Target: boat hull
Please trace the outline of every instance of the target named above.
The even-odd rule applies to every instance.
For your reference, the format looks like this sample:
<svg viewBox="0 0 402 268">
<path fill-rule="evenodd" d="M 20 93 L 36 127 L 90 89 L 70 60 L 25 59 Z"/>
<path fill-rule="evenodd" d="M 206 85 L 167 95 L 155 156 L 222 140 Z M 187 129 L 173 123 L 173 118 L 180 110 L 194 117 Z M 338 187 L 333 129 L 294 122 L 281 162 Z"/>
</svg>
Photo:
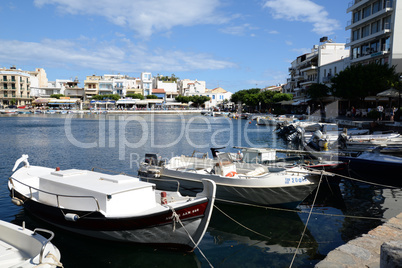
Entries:
<svg viewBox="0 0 402 268">
<path fill-rule="evenodd" d="M 272 183 L 268 186 L 270 179 L 236 179 L 217 176 L 211 176 L 206 177 L 216 182 L 217 187 L 216 192 L 217 201 L 225 202 L 234 202 L 266 206 L 276 206 L 290 208 L 294 208 L 306 198 L 317 186 L 315 178 L 299 174 L 286 174 L 277 175 L 276 179 L 271 178 Z M 148 176 L 143 172 L 139 173 L 140 178 L 145 181 L 155 183 L 159 189 L 172 190 L 176 190 L 170 181 L 177 180 L 180 186 L 179 191 L 184 195 L 189 195 L 200 192 L 202 188 L 201 180 L 207 176 L 199 174 L 176 171 L 162 168 L 160 174 L 156 176 Z M 281 181 L 281 184 L 275 184 L 274 181 Z"/>
<path fill-rule="evenodd" d="M 63 210 L 57 207 L 49 206 L 35 201 L 15 192 L 13 196 L 23 200 L 23 207 L 32 215 L 37 218 L 57 227 L 63 229 L 90 237 L 112 241 L 156 245 L 177 249 L 190 250 L 194 249 L 194 244 L 189 237 L 190 234 L 194 241 L 200 241 L 204 233 L 198 228 L 203 220 L 209 204 L 207 199 L 189 205 L 175 208 L 175 211 L 179 216 L 184 228 L 179 223 L 174 221 L 172 209 L 164 212 L 141 216 L 122 218 L 107 218 L 101 212 L 85 211 Z M 75 221 L 66 220 L 65 216 L 67 213 L 78 215 L 79 219 Z"/>
</svg>

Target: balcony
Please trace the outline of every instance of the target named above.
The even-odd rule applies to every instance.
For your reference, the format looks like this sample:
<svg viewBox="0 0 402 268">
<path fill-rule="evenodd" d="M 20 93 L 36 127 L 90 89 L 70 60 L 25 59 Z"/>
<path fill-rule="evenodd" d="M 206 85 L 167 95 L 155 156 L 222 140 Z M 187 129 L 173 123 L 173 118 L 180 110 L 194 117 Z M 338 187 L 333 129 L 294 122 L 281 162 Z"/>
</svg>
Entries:
<svg viewBox="0 0 402 268">
<path fill-rule="evenodd" d="M 348 6 L 347 13 L 352 11 L 362 6 L 370 1 L 371 0 L 356 0 L 349 2 Z"/>
<path fill-rule="evenodd" d="M 351 21 L 348 22 L 348 26 L 344 29 L 347 30 L 349 30 L 355 28 L 356 28 L 361 25 L 365 24 L 370 21 L 372 20 L 376 20 L 380 17 L 383 16 L 385 17 L 389 13 L 393 11 L 393 8 L 385 8 L 365 18 L 358 21 L 352 23 Z"/>
<path fill-rule="evenodd" d="M 310 71 L 317 70 L 318 67 L 313 65 L 309 65 L 311 66 L 307 66 L 304 68 L 299 70 L 302 72 L 306 72 Z"/>
<path fill-rule="evenodd" d="M 348 43 L 349 40 L 350 42 L 350 39 L 348 39 L 346 45 L 345 43 L 345 47 L 351 47 L 357 44 L 365 43 L 369 41 L 377 39 L 382 36 L 387 34 L 391 33 L 391 26 L 389 26 L 389 29 L 385 29 L 378 32 L 374 34 L 366 36 L 366 37 L 355 40 Z"/>
<path fill-rule="evenodd" d="M 361 56 L 357 58 L 352 59 L 351 62 L 352 63 L 354 63 L 370 59 L 376 57 L 382 56 L 391 53 L 388 51 L 378 51 L 380 52 L 375 52 L 366 54 Z"/>
</svg>

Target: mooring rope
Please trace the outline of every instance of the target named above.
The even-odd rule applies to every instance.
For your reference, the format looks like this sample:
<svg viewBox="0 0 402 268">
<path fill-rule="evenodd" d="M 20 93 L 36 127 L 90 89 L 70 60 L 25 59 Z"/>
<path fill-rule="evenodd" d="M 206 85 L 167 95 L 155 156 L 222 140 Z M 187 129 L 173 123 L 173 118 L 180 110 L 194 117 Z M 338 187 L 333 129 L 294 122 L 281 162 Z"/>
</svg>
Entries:
<svg viewBox="0 0 402 268">
<path fill-rule="evenodd" d="M 271 239 L 271 237 L 269 237 L 263 234 L 253 230 L 250 228 L 242 224 L 231 217 L 220 209 L 220 208 L 215 205 L 214 206 L 215 208 L 220 211 L 220 212 L 231 220 L 238 224 L 240 226 L 247 230 L 256 234 L 264 237 L 268 239 Z"/>
<path fill-rule="evenodd" d="M 175 221 L 180 223 L 180 224 L 183 228 L 194 245 L 199 251 L 200 253 L 208 263 L 210 267 L 214 267 L 213 266 L 205 255 L 199 247 L 198 245 L 193 239 L 185 227 L 181 220 L 179 216 L 176 212 L 172 206 L 168 205 L 168 207 L 172 210 L 172 214 L 174 225 L 174 229 L 175 227 Z"/>
<path fill-rule="evenodd" d="M 304 229 L 300 239 L 298 245 L 296 249 L 290 265 L 289 268 L 291 268 L 296 257 L 297 253 L 299 249 L 304 236 L 307 229 L 308 224 L 311 216 L 312 215 L 312 211 L 314 207 L 315 202 L 318 195 L 319 190 L 322 180 L 323 175 L 321 175 L 320 180 L 318 184 L 316 193 L 311 207 L 310 212 L 308 216 L 307 221 L 306 221 Z"/>
</svg>

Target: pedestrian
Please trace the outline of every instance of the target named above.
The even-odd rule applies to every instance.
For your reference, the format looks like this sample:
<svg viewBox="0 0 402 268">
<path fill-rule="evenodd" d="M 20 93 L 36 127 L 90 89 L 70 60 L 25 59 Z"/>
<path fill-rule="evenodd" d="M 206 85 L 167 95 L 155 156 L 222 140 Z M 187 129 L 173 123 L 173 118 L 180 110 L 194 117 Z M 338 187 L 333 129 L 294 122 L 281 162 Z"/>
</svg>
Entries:
<svg viewBox="0 0 402 268">
<path fill-rule="evenodd" d="M 353 105 L 351 111 L 352 109 L 352 118 L 354 121 L 356 114 L 356 110 L 354 106 Z"/>
<path fill-rule="evenodd" d="M 390 121 L 394 121 L 394 117 L 396 110 L 396 108 L 394 107 L 392 107 L 390 113 Z"/>
<path fill-rule="evenodd" d="M 309 117 L 310 114 L 310 106 L 307 106 L 306 112 Z"/>
<path fill-rule="evenodd" d="M 384 108 L 382 107 L 384 106 L 380 105 L 377 107 L 377 111 L 379 112 L 379 120 L 382 121 Z"/>
</svg>

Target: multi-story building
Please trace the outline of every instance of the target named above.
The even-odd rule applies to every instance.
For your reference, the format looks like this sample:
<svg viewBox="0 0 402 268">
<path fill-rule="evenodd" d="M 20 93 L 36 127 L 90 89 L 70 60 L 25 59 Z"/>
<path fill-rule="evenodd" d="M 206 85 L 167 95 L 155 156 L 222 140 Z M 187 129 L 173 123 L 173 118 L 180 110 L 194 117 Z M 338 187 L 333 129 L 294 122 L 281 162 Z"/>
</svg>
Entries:
<svg viewBox="0 0 402 268">
<path fill-rule="evenodd" d="M 141 75 L 141 86 L 143 90 L 143 95 L 146 96 L 148 95 L 152 95 L 152 76 L 150 72 L 142 72 Z"/>
<path fill-rule="evenodd" d="M 101 76 L 91 75 L 93 76 L 87 76 L 85 82 L 84 80 L 84 85 L 85 99 L 90 99 L 93 97 L 91 96 L 98 95 L 99 93 L 99 81 L 101 78 Z"/>
<path fill-rule="evenodd" d="M 141 84 L 141 79 L 139 78 L 129 78 L 128 83 L 127 89 L 126 90 L 126 94 L 139 94 L 144 95 L 144 93 Z"/>
<path fill-rule="evenodd" d="M 74 81 L 70 80 L 65 83 L 64 95 L 67 97 L 74 98 L 79 98 L 83 100 L 84 98 L 85 93 L 84 92 L 84 88 L 78 86 L 79 82 L 78 78 L 77 77 L 73 80 Z"/>
<path fill-rule="evenodd" d="M 229 102 L 231 98 L 232 94 L 232 93 L 227 91 L 224 89 L 220 87 L 213 89 L 208 89 L 202 94 L 196 94 L 199 95 L 210 97 L 210 101 L 206 102 L 205 104 L 205 108 L 208 109 L 222 104 L 226 101 Z"/>
<path fill-rule="evenodd" d="M 13 104 L 17 105 L 24 105 L 31 104 L 32 101 L 30 87 L 30 75 L 26 72 L 19 69 L 17 71 L 16 67 L 12 67 L 8 69 L 6 68 L 0 68 L 0 102 L 1 106 L 9 106 Z"/>
<path fill-rule="evenodd" d="M 198 81 L 197 79 L 193 80 L 187 79 L 182 79 L 184 80 L 180 80 L 178 84 L 178 88 L 179 94 L 185 96 L 198 95 L 202 94 L 206 92 L 206 82 L 204 81 Z"/>
<path fill-rule="evenodd" d="M 349 56 L 349 50 L 345 50 L 345 44 L 341 43 L 334 43 L 325 37 L 320 39 L 321 44 L 313 47 L 310 53 L 307 53 L 300 56 L 292 62 L 292 66 L 289 68 L 290 78 L 288 78 L 287 83 L 284 87 L 284 93 L 292 93 L 295 99 L 306 99 L 306 94 L 308 87 L 315 83 L 320 83 L 319 77 L 329 77 L 342 70 L 328 70 L 328 74 L 325 69 L 321 70 L 324 65 L 341 60 Z M 322 74 L 323 71 L 325 75 Z"/>
<path fill-rule="evenodd" d="M 165 94 L 165 98 L 167 102 L 173 102 L 175 101 L 175 97 L 179 95 L 178 90 L 177 78 L 173 77 L 169 77 L 160 75 L 160 76 L 155 77 L 153 80 L 153 95 L 155 95 L 154 91 L 156 90 L 154 89 L 163 89 Z"/>
<path fill-rule="evenodd" d="M 397 0 L 355 0 L 351 2 L 347 12 L 352 13 L 352 19 L 348 23 L 346 30 L 351 30 L 351 37 L 347 42 L 346 46 L 350 47 L 351 64 L 364 64 L 374 62 L 383 64 L 396 65 L 396 72 L 402 73 L 402 2 Z"/>
</svg>

